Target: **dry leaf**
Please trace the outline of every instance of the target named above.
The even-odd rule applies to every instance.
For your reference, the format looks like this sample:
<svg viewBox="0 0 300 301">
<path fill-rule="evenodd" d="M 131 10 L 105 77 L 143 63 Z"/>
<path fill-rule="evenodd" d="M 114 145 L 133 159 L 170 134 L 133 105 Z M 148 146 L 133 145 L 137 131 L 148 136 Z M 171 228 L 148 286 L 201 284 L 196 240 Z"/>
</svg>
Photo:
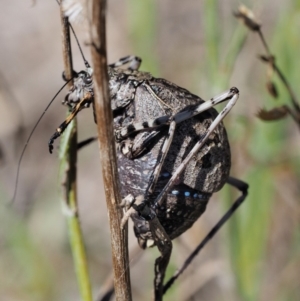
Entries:
<svg viewBox="0 0 300 301">
<path fill-rule="evenodd" d="M 281 119 L 286 117 L 290 112 L 289 108 L 287 106 L 283 105 L 284 106 L 274 108 L 270 110 L 260 109 L 258 113 L 257 112 L 257 117 L 265 121 L 273 121 Z"/>
<path fill-rule="evenodd" d="M 253 31 L 259 31 L 261 26 L 255 19 L 253 12 L 245 6 L 244 5 L 240 5 L 237 12 L 234 12 L 234 16 L 242 21 L 246 27 Z"/>
<path fill-rule="evenodd" d="M 268 89 L 269 94 L 275 98 L 278 98 L 278 93 L 275 83 L 271 81 L 267 81 L 266 85 L 267 91 Z"/>
</svg>

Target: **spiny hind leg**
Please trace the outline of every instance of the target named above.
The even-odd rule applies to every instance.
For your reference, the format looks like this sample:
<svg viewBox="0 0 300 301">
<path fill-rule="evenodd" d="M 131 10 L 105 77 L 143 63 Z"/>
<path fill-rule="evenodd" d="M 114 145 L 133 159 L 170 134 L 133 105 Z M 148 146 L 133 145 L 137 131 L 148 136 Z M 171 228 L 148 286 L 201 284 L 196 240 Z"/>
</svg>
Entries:
<svg viewBox="0 0 300 301">
<path fill-rule="evenodd" d="M 197 106 L 189 106 L 176 114 L 172 115 L 166 115 L 155 118 L 156 119 L 145 120 L 141 122 L 135 123 L 130 124 L 115 131 L 115 136 L 117 141 L 121 141 L 125 139 L 132 134 L 144 131 L 154 130 L 165 125 L 169 125 L 173 120 L 177 124 L 182 122 L 211 108 L 220 103 L 230 100 L 234 97 L 238 97 L 239 92 L 237 88 L 234 87 L 229 90 L 200 104 Z M 227 115 L 227 111 L 231 109 L 226 106 L 226 110 L 225 115 Z"/>
</svg>

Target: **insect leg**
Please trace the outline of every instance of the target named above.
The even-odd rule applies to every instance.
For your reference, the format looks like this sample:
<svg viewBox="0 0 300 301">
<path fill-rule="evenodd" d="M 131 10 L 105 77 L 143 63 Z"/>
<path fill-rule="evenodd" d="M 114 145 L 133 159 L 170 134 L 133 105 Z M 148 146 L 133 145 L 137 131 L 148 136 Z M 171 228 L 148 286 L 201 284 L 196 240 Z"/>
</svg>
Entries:
<svg viewBox="0 0 300 301">
<path fill-rule="evenodd" d="M 198 106 L 197 107 L 192 109 L 193 110 L 184 110 L 178 113 L 174 116 L 174 120 L 178 123 L 179 123 L 201 113 L 202 112 L 207 110 L 211 108 L 216 105 L 226 101 L 231 100 L 235 97 L 237 97 L 236 100 L 237 100 L 239 94 L 239 90 L 234 87 L 229 90 L 217 96 L 212 98 L 209 100 L 202 103 Z M 225 114 L 226 115 L 221 118 L 223 119 L 231 109 L 235 102 L 229 107 L 228 108 L 228 104 L 219 115 Z"/>
<path fill-rule="evenodd" d="M 92 137 L 88 138 L 82 141 L 77 144 L 77 150 L 79 150 L 86 146 L 87 145 L 95 141 L 95 139 L 96 141 L 98 137 Z"/>
<path fill-rule="evenodd" d="M 191 118 L 196 115 L 200 114 L 200 113 L 209 109 L 218 104 L 231 99 L 236 95 L 238 95 L 239 92 L 237 88 L 234 87 L 229 90 L 211 99 L 200 104 L 196 107 L 186 109 L 179 112 L 173 116 L 169 116 L 167 115 L 146 121 L 138 123 L 131 124 L 116 131 L 115 132 L 116 141 L 120 141 L 126 138 L 130 135 L 137 132 L 143 131 L 147 131 L 169 124 L 173 119 L 177 124 Z"/>
<path fill-rule="evenodd" d="M 74 108 L 70 114 L 62 124 L 57 128 L 55 132 L 51 137 L 48 143 L 49 148 L 49 152 L 52 153 L 53 149 L 53 144 L 55 139 L 59 137 L 64 131 L 70 123 L 75 117 L 81 109 L 85 108 L 86 105 L 90 103 L 93 98 L 91 93 L 86 93 L 86 94 Z"/>
<path fill-rule="evenodd" d="M 176 123 L 173 121 L 170 125 L 168 134 L 164 142 L 158 161 L 154 170 L 152 173 L 148 187 L 146 191 L 146 195 L 153 192 L 155 186 L 157 181 L 166 156 L 170 147 L 172 141 L 174 136 Z M 127 207 L 127 210 L 122 220 L 122 226 L 121 224 L 122 229 L 123 227 L 133 213 L 136 212 L 136 206 L 132 207 L 131 207 L 134 202 L 135 206 L 137 204 L 134 199 L 133 201 L 131 194 L 122 201 L 124 207 Z M 143 200 L 141 200 L 137 203 L 139 204 L 143 202 Z"/>
<path fill-rule="evenodd" d="M 162 300 L 163 296 L 163 288 L 164 290 L 163 282 L 165 275 L 166 270 L 168 265 L 172 250 L 172 244 L 171 240 L 167 234 L 165 230 L 160 223 L 156 215 L 153 219 L 149 220 L 149 224 L 152 235 L 156 245 L 158 249 L 161 254 L 161 256 L 156 259 L 154 268 L 155 272 L 154 283 L 154 296 L 155 296 L 154 300 L 158 301 Z"/>
<path fill-rule="evenodd" d="M 113 68 L 117 68 L 125 65 L 129 63 L 130 64 L 128 68 L 128 69 L 133 70 L 138 70 L 142 61 L 141 58 L 140 58 L 136 56 L 127 56 L 120 59 L 116 62 L 109 65 L 109 67 Z"/>
<path fill-rule="evenodd" d="M 158 159 L 157 164 L 151 176 L 149 185 L 148 186 L 147 193 L 153 194 L 152 193 L 154 192 L 154 188 L 156 184 L 162 168 L 164 161 L 169 149 L 174 136 L 176 124 L 175 120 L 170 123 L 169 131 L 167 136 L 165 140 L 162 148 L 160 153 L 160 157 Z"/>
<path fill-rule="evenodd" d="M 154 211 L 148 204 L 143 202 L 143 196 L 139 196 L 135 198 L 131 195 L 129 195 L 123 199 L 121 206 L 125 207 L 129 210 L 126 211 L 122 220 L 121 227 L 123 227 L 128 220 L 131 215 L 137 212 L 143 216 L 149 217 L 148 221 L 153 240 L 159 251 L 161 255 L 157 258 L 155 262 L 155 267 L 154 290 L 155 296 L 154 300 L 158 301 L 162 300 L 163 294 L 163 281 L 165 276 L 165 272 L 167 268 L 171 254 L 172 250 L 172 244 L 171 240 L 165 230 L 160 223 Z"/>
<path fill-rule="evenodd" d="M 188 266 L 198 253 L 203 249 L 207 242 L 211 239 L 233 214 L 237 209 L 243 202 L 248 194 L 248 184 L 238 179 L 232 177 L 228 177 L 227 182 L 229 184 L 241 191 L 242 195 L 238 197 L 238 198 L 233 204 L 230 208 L 223 216 L 219 221 L 211 230 L 202 241 L 184 262 L 181 268 L 177 270 L 173 276 L 168 280 L 164 286 L 163 290 L 164 294 L 171 286 L 174 282 L 183 272 Z"/>
<path fill-rule="evenodd" d="M 163 200 L 176 181 L 185 169 L 187 165 L 194 155 L 197 154 L 212 133 L 219 124 L 230 111 L 235 104 L 238 98 L 239 93 L 237 88 L 232 88 L 228 93 L 227 91 L 227 96 L 223 94 L 219 101 L 220 102 L 230 99 L 229 103 L 226 106 L 217 116 L 211 124 L 205 134 L 195 145 L 191 151 L 187 156 L 182 162 L 177 169 L 173 174 L 169 181 L 161 192 L 157 198 L 155 202 L 156 205 L 160 205 Z M 187 115 L 180 115 L 180 120 L 179 122 L 187 119 L 197 114 L 187 112 Z M 211 101 L 211 105 L 213 105 L 213 101 Z M 176 116 L 173 118 L 176 120 Z M 200 108 L 203 104 L 198 107 Z M 181 112 L 183 114 L 186 112 Z M 181 113 L 177 114 L 178 115 Z"/>
</svg>

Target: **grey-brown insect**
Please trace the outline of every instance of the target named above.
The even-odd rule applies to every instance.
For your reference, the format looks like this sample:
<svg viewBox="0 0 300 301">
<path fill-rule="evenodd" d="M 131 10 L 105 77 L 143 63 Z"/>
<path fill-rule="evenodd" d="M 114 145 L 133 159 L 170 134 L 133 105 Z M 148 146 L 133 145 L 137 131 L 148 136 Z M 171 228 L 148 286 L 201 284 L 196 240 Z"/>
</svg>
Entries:
<svg viewBox="0 0 300 301">
<path fill-rule="evenodd" d="M 141 62 L 139 58 L 130 56 L 122 59 L 117 63 L 108 66 L 110 98 L 113 114 L 121 192 L 127 212 L 123 224 L 130 216 L 134 223 L 134 232 L 142 249 L 156 244 L 163 255 L 156 261 L 156 272 L 155 289 L 156 299 L 160 300 L 163 293 L 163 279 L 172 248 L 171 240 L 177 237 L 190 228 L 205 210 L 209 199 L 213 193 L 221 189 L 227 181 L 243 191 L 243 196 L 237 201 L 242 202 L 247 195 L 247 185 L 229 177 L 231 162 L 229 142 L 222 120 L 237 101 L 239 92 L 237 88 L 232 88 L 228 91 L 207 101 L 164 79 L 156 78 L 149 73 L 138 71 Z M 92 68 L 88 69 L 77 74 L 73 87 L 66 96 L 63 103 L 73 108 L 71 114 L 56 131 L 49 141 L 49 149 L 52 153 L 53 142 L 65 129 L 80 110 L 93 104 Z M 219 113 L 212 107 L 217 104 L 228 100 L 226 107 Z M 128 63 L 130 68 L 122 69 L 118 67 Z M 216 230 L 208 239 L 210 239 L 223 223 L 223 220 Z M 236 208 L 232 208 L 231 215 Z"/>
</svg>

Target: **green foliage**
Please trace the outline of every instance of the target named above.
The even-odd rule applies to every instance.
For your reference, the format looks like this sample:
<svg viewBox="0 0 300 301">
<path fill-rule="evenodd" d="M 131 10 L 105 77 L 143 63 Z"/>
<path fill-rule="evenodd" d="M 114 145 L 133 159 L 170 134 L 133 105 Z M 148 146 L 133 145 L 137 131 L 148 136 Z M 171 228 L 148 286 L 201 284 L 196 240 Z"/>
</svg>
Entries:
<svg viewBox="0 0 300 301">
<path fill-rule="evenodd" d="M 0 203 L 0 217 L 2 225 L 0 234 L 1 238 L 1 254 L 0 267 L 2 272 L 0 278 L 2 296 L 10 296 L 11 300 L 19 300 L 17 296 L 22 296 L 22 300 L 31 300 L 35 301 L 47 300 L 55 298 L 55 291 L 51 283 L 54 281 L 53 276 L 53 270 L 48 259 L 42 252 L 38 245 L 33 239 L 32 230 L 26 222 L 18 217 L 5 203 Z"/>
</svg>

